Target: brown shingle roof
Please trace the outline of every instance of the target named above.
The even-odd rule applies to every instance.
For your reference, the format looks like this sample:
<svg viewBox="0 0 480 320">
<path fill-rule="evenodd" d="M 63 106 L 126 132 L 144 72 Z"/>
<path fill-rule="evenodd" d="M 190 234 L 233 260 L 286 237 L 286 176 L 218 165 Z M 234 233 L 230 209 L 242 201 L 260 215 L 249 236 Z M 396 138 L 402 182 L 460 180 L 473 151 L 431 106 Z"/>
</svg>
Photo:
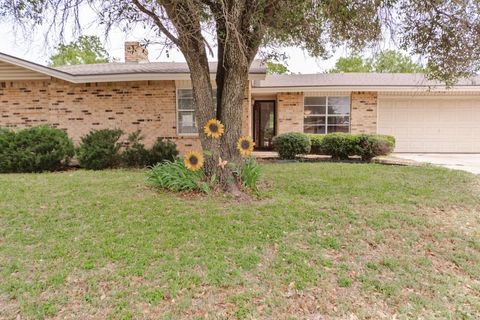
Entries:
<svg viewBox="0 0 480 320">
<path fill-rule="evenodd" d="M 308 74 L 286 75 L 267 75 L 266 80 L 255 80 L 253 84 L 253 88 L 271 88 L 294 87 L 419 87 L 444 86 L 445 84 L 438 81 L 429 80 L 422 74 L 385 73 L 340 73 L 338 74 Z M 480 86 L 480 77 L 478 76 L 472 78 L 460 80 L 456 85 L 463 86 Z"/>
<path fill-rule="evenodd" d="M 100 64 L 78 65 L 64 66 L 56 68 L 55 69 L 74 75 L 103 75 L 126 74 L 136 74 L 140 73 L 145 74 L 184 74 L 190 72 L 187 63 L 169 62 L 151 62 L 149 63 L 110 63 Z M 258 60 L 254 60 L 250 69 L 250 74 L 266 74 L 266 67 Z M 217 66 L 216 61 L 209 64 L 211 73 L 215 73 Z"/>
</svg>

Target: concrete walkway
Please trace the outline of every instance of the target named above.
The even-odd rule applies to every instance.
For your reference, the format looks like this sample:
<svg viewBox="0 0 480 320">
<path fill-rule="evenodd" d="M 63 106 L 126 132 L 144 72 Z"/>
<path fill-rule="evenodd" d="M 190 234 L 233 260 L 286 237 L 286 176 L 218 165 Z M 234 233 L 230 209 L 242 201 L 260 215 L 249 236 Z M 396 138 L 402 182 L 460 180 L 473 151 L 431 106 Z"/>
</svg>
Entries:
<svg viewBox="0 0 480 320">
<path fill-rule="evenodd" d="M 461 170 L 476 174 L 480 174 L 480 154 L 424 154 L 402 153 L 395 153 L 389 156 L 376 158 L 374 162 L 385 164 L 408 165 L 414 165 L 429 164 L 436 165 L 452 169 Z M 273 151 L 254 151 L 253 156 L 260 160 L 273 160 L 278 159 L 278 153 Z M 312 161 L 329 160 L 330 156 L 312 155 L 303 156 L 303 159 Z"/>
<path fill-rule="evenodd" d="M 260 160 L 274 160 L 279 159 L 279 156 L 277 152 L 273 151 L 254 151 L 253 153 L 253 157 Z M 319 155 L 302 155 L 304 156 L 300 156 L 300 158 L 307 160 L 329 160 L 331 156 Z"/>
<path fill-rule="evenodd" d="M 476 174 L 480 174 L 480 154 L 425 154 L 395 153 L 391 155 L 397 158 L 410 160 L 423 163 L 427 163 L 453 169 L 465 171 Z"/>
</svg>

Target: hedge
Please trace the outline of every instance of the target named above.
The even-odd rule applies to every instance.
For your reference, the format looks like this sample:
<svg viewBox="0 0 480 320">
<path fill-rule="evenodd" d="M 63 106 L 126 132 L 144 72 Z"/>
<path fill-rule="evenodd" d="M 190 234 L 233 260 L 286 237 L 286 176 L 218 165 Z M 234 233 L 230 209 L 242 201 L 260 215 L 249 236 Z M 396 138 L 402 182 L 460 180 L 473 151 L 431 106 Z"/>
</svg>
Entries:
<svg viewBox="0 0 480 320">
<path fill-rule="evenodd" d="M 274 149 L 279 153 L 280 158 L 285 159 L 295 159 L 296 155 L 308 154 L 311 148 L 309 139 L 307 135 L 302 133 L 291 132 L 279 135 L 274 137 L 272 141 Z"/>
<path fill-rule="evenodd" d="M 302 154 L 306 154 L 308 148 L 305 143 L 305 136 L 310 146 L 310 154 L 325 155 L 329 155 L 335 160 L 347 160 L 352 156 L 359 156 L 365 161 L 369 161 L 376 156 L 387 155 L 394 151 L 395 145 L 395 138 L 387 135 L 363 134 L 358 135 L 346 133 L 333 133 L 324 135 L 295 133 L 289 133 L 280 135 L 274 138 L 274 148 L 278 151 L 281 158 L 288 159 L 294 159 L 296 155 Z"/>
</svg>

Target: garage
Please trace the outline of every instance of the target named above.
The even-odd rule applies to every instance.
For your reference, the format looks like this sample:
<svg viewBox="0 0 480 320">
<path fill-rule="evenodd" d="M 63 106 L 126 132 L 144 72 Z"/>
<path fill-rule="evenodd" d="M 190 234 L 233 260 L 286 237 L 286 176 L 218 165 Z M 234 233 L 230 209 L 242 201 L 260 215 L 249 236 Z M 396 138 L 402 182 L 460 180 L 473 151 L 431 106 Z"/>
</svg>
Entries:
<svg viewBox="0 0 480 320">
<path fill-rule="evenodd" d="M 480 97 L 464 96 L 441 96 L 379 96 L 378 107 L 378 133 L 392 135 L 397 139 L 395 152 L 418 152 L 441 153 L 480 153 Z"/>
</svg>

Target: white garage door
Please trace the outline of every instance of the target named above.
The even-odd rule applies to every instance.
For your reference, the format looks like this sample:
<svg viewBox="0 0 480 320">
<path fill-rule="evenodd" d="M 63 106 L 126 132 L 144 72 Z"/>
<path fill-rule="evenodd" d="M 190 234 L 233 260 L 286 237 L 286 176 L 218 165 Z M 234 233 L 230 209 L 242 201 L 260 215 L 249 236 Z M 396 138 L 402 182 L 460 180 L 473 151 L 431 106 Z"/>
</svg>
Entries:
<svg viewBox="0 0 480 320">
<path fill-rule="evenodd" d="M 397 141 L 395 152 L 451 152 L 480 153 L 480 96 L 476 99 L 463 97 L 445 97 L 441 98 L 421 97 L 380 97 L 379 101 L 378 122 L 378 131 L 382 134 L 393 135 Z"/>
</svg>

